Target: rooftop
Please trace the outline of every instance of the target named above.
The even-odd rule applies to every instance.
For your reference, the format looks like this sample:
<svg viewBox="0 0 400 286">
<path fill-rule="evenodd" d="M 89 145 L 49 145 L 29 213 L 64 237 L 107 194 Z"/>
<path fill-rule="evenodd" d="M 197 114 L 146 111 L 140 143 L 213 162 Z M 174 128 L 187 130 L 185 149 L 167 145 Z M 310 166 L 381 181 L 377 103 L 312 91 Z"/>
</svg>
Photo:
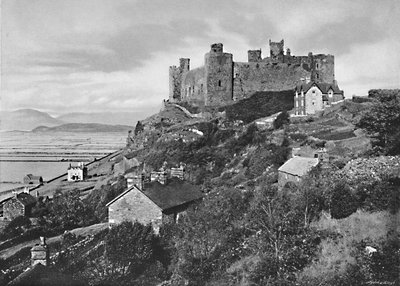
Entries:
<svg viewBox="0 0 400 286">
<path fill-rule="evenodd" d="M 130 188 L 115 198 L 106 205 L 109 206 L 134 188 L 138 189 L 164 211 L 165 210 L 185 204 L 199 199 L 203 196 L 199 189 L 199 187 L 186 182 L 181 180 L 177 178 L 172 178 L 168 180 L 167 184 L 163 185 L 157 181 L 150 182 L 145 184 L 144 191 L 140 190 L 134 186 Z"/>
<path fill-rule="evenodd" d="M 296 90 L 302 90 L 306 93 L 311 87 L 316 86 L 325 94 L 328 93 L 328 92 L 331 88 L 335 94 L 343 94 L 343 90 L 340 90 L 337 84 L 333 83 L 316 82 L 312 81 L 308 83 L 303 83 L 299 84 L 296 86 Z"/>
<path fill-rule="evenodd" d="M 290 159 L 283 164 L 278 170 L 279 171 L 283 172 L 300 177 L 308 173 L 311 169 L 317 165 L 319 161 L 318 158 L 314 158 L 298 157 L 297 156 Z"/>
</svg>

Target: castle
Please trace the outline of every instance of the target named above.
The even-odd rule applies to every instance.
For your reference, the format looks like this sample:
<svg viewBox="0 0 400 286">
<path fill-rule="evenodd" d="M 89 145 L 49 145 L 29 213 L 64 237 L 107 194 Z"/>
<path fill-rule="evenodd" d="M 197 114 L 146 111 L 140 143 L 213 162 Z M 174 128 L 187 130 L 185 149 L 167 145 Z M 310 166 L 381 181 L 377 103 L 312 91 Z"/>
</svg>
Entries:
<svg viewBox="0 0 400 286">
<path fill-rule="evenodd" d="M 284 40 L 275 43 L 269 40 L 270 53 L 268 57 L 262 58 L 261 50 L 248 50 L 248 62 L 233 62 L 233 55 L 223 51 L 223 43 L 212 44 L 210 52 L 205 54 L 204 66 L 190 70 L 190 59 L 181 57 L 179 66 L 170 66 L 169 71 L 169 102 L 187 102 L 195 106 L 219 106 L 228 104 L 247 97 L 257 91 L 270 91 L 293 90 L 299 84 L 312 81 L 336 85 L 334 71 L 334 56 L 322 54 L 314 55 L 310 52 L 307 56 L 292 56 L 289 48 L 284 53 Z"/>
</svg>

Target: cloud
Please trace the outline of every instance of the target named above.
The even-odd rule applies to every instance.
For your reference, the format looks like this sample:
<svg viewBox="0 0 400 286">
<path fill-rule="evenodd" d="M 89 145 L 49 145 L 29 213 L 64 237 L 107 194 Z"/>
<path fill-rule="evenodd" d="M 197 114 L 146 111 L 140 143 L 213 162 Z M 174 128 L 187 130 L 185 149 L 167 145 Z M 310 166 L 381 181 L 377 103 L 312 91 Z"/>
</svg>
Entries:
<svg viewBox="0 0 400 286">
<path fill-rule="evenodd" d="M 248 49 L 262 48 L 264 57 L 268 54 L 268 38 L 278 42 L 282 37 L 295 55 L 304 55 L 310 52 L 335 54 L 336 76 L 345 93 L 364 93 L 369 87 L 398 87 L 400 70 L 398 53 L 400 38 L 399 2 L 394 0 L 370 1 L 318 1 L 314 0 L 294 1 L 184 0 L 151 0 L 147 1 L 131 0 L 67 0 L 3 0 L 2 5 L 2 109 L 30 107 L 48 111 L 120 111 L 143 110 L 154 112 L 159 108 L 161 100 L 168 97 L 168 66 L 178 64 L 179 57 L 190 57 L 192 68 L 203 64 L 204 56 L 213 42 L 222 42 L 226 51 L 233 53 L 235 61 L 246 61 Z"/>
</svg>

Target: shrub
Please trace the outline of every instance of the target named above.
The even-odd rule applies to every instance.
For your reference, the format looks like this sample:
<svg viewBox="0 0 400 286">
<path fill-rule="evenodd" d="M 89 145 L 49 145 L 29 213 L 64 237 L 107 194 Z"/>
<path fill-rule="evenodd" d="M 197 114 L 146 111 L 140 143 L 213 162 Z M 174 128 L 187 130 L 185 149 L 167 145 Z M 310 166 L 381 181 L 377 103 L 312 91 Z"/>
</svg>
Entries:
<svg viewBox="0 0 400 286">
<path fill-rule="evenodd" d="M 333 190 L 331 206 L 331 213 L 332 217 L 337 219 L 346 218 L 357 210 L 358 204 L 356 199 L 351 192 L 349 186 L 342 184 L 338 184 Z"/>
<path fill-rule="evenodd" d="M 285 110 L 280 113 L 274 121 L 273 123 L 274 129 L 279 129 L 290 122 L 289 117 L 289 115 L 287 111 Z"/>
<path fill-rule="evenodd" d="M 8 239 L 14 237 L 23 233 L 29 228 L 31 227 L 31 223 L 30 219 L 24 216 L 19 216 L 10 221 L 10 222 L 4 229 L 1 235 L 2 240 Z"/>
</svg>

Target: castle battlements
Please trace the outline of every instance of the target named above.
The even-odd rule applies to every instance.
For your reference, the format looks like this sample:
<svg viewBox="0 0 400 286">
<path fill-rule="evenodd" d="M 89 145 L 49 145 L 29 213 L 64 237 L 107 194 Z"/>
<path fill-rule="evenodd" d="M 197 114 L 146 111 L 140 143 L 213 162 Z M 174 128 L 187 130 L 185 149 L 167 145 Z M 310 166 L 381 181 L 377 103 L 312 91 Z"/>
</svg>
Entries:
<svg viewBox="0 0 400 286">
<path fill-rule="evenodd" d="M 210 51 L 204 55 L 204 65 L 196 69 L 190 70 L 190 58 L 180 58 L 178 66 L 170 66 L 169 71 L 169 102 L 175 102 L 185 101 L 197 106 L 221 106 L 245 98 L 257 91 L 277 91 L 294 89 L 300 83 L 307 81 L 333 83 L 335 79 L 334 72 L 334 56 L 330 55 L 310 53 L 306 56 L 293 56 L 290 49 L 284 50 L 284 40 L 275 43 L 269 40 L 269 56 L 262 58 L 262 50 L 248 50 L 248 62 L 234 62 L 232 54 L 224 52 L 222 43 L 212 44 Z"/>
</svg>

